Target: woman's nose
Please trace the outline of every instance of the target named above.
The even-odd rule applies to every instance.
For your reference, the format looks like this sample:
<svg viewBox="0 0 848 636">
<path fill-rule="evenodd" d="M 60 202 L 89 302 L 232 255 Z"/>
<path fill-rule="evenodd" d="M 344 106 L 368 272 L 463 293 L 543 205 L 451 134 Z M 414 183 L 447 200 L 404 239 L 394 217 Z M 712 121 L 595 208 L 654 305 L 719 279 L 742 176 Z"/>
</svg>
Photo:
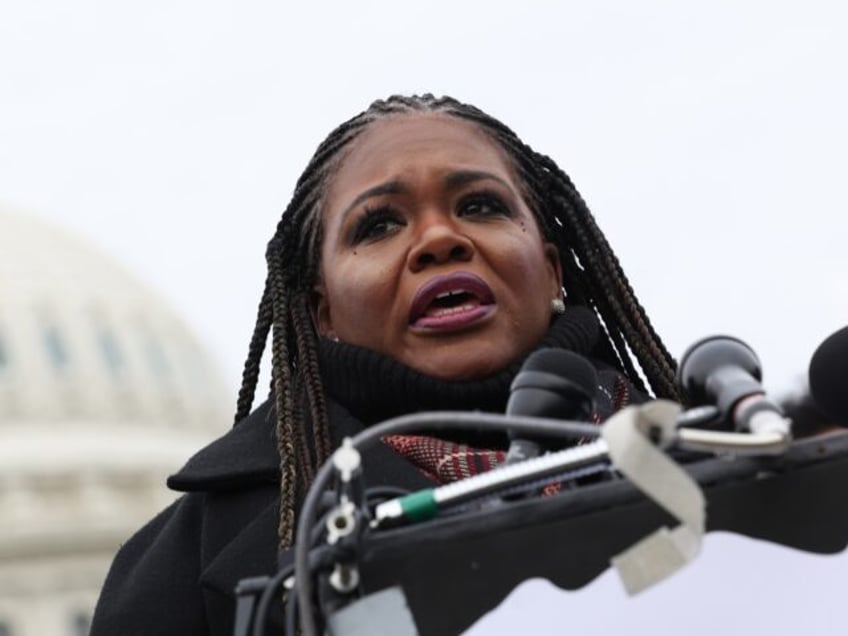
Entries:
<svg viewBox="0 0 848 636">
<path fill-rule="evenodd" d="M 408 260 L 410 269 L 415 272 L 419 271 L 430 265 L 447 263 L 452 261 L 461 262 L 470 260 L 474 251 L 473 243 L 468 237 L 458 231 L 450 220 L 429 222 L 422 230 L 417 242 L 410 251 Z"/>
</svg>

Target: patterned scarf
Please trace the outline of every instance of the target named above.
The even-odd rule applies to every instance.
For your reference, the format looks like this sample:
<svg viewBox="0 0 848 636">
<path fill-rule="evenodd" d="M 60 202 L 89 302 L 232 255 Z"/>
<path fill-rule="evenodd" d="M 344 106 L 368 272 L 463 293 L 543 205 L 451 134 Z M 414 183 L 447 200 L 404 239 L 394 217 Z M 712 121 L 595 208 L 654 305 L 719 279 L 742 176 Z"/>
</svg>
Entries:
<svg viewBox="0 0 848 636">
<path fill-rule="evenodd" d="M 384 437 L 382 441 L 418 468 L 420 472 L 435 482 L 441 485 L 488 471 L 504 462 L 507 451 L 500 449 L 478 448 L 467 444 L 454 442 L 423 435 L 393 435 Z M 598 425 L 613 413 L 630 404 L 632 394 L 629 383 L 622 375 L 614 371 L 604 369 L 599 374 L 599 389 L 592 421 Z M 552 494 L 560 490 L 560 484 L 552 484 L 544 490 L 544 494 Z M 575 444 L 581 444 L 590 440 L 580 439 Z"/>
</svg>

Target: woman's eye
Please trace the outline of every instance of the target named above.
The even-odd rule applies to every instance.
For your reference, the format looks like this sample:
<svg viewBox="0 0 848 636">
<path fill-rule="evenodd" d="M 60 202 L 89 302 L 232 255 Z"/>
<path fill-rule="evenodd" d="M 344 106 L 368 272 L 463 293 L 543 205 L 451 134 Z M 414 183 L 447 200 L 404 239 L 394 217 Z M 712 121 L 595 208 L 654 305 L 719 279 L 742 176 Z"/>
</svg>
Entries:
<svg viewBox="0 0 848 636">
<path fill-rule="evenodd" d="M 473 195 L 462 200 L 459 206 L 458 213 L 461 216 L 476 216 L 480 217 L 503 216 L 507 217 L 512 216 L 512 211 L 498 196 L 487 194 L 481 195 Z"/>
<path fill-rule="evenodd" d="M 394 212 L 387 208 L 378 208 L 374 209 L 368 208 L 355 225 L 352 239 L 352 243 L 357 244 L 366 241 L 379 239 L 386 235 L 391 234 L 404 224 L 402 221 Z"/>
</svg>

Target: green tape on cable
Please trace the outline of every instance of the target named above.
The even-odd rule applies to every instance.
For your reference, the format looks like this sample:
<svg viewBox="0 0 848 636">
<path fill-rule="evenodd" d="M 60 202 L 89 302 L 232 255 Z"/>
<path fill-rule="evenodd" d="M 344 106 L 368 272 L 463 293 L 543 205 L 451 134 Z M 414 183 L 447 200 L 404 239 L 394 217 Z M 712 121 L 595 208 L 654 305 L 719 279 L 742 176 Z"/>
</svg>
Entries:
<svg viewBox="0 0 848 636">
<path fill-rule="evenodd" d="M 400 499 L 401 506 L 406 517 L 413 522 L 425 521 L 435 517 L 438 511 L 433 489 L 427 489 L 406 496 Z"/>
</svg>

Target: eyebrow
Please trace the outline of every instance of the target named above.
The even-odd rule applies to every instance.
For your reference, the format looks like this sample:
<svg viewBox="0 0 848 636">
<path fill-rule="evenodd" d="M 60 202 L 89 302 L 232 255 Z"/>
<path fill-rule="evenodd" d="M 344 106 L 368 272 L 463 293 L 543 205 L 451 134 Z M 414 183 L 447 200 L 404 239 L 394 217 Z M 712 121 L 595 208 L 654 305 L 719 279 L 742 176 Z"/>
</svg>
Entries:
<svg viewBox="0 0 848 636">
<path fill-rule="evenodd" d="M 390 194 L 404 194 L 409 192 L 409 187 L 405 182 L 399 179 L 395 179 L 368 189 L 359 194 L 344 211 L 341 216 L 340 225 L 343 225 L 346 219 L 353 210 L 368 199 Z M 454 190 L 470 183 L 482 180 L 492 180 L 507 188 L 512 189 L 509 183 L 496 175 L 485 171 L 465 170 L 448 173 L 444 180 L 446 187 L 450 190 Z"/>
<path fill-rule="evenodd" d="M 506 181 L 494 174 L 483 171 L 477 171 L 468 170 L 464 171 L 458 171 L 450 173 L 444 180 L 449 189 L 455 189 L 472 182 L 483 180 L 493 180 L 499 183 L 506 188 L 511 189 L 511 187 Z"/>
<path fill-rule="evenodd" d="M 402 194 L 408 192 L 408 187 L 400 180 L 392 180 L 368 189 L 359 194 L 344 211 L 340 220 L 340 225 L 343 225 L 349 214 L 358 206 L 368 199 L 389 194 Z"/>
</svg>

